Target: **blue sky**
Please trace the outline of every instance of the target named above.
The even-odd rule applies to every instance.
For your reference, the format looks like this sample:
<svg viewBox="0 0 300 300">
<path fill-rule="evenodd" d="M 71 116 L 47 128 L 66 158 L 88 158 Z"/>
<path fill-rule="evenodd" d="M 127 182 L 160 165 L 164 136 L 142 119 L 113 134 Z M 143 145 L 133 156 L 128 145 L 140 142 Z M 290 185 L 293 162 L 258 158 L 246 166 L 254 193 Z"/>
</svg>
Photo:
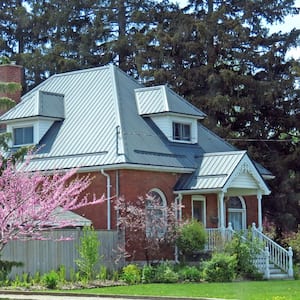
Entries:
<svg viewBox="0 0 300 300">
<path fill-rule="evenodd" d="M 286 18 L 284 23 L 282 24 L 273 25 L 270 29 L 270 32 L 277 32 L 281 31 L 284 32 L 288 32 L 292 30 L 293 28 L 300 29 L 300 15 L 299 15 L 291 17 L 292 16 L 290 16 Z M 300 46 L 292 49 L 288 52 L 287 57 L 293 57 L 297 59 L 300 59 Z M 173 2 L 177 3 L 181 6 L 184 7 L 188 2 L 188 0 L 173 0 Z M 295 6 L 300 8 L 300 0 L 295 0 Z"/>
</svg>

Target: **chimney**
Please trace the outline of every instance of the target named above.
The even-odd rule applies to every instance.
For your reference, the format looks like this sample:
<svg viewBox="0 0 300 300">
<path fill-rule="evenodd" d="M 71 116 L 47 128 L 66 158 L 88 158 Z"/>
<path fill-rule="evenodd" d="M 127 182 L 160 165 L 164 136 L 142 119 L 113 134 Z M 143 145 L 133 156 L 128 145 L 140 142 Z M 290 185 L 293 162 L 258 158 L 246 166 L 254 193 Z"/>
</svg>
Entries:
<svg viewBox="0 0 300 300">
<path fill-rule="evenodd" d="M 17 65 L 13 63 L 9 64 L 4 64 L 0 65 L 0 82 L 6 82 L 4 83 L 13 82 L 18 83 L 22 85 L 23 87 L 24 79 L 24 70 L 22 66 Z M 20 102 L 22 90 L 19 91 L 14 93 L 0 93 L 0 97 L 8 97 L 12 99 L 17 103 L 19 103 Z"/>
</svg>

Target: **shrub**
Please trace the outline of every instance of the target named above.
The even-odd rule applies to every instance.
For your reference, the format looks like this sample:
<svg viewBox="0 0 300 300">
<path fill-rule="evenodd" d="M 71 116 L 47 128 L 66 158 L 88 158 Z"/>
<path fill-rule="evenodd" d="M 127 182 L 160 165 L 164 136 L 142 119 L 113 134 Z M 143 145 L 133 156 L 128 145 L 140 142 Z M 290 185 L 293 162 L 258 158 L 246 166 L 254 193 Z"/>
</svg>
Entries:
<svg viewBox="0 0 300 300">
<path fill-rule="evenodd" d="M 155 275 L 156 271 L 155 268 L 150 265 L 144 265 L 142 271 L 142 283 L 151 283 L 155 281 Z"/>
<path fill-rule="evenodd" d="M 122 272 L 121 279 L 123 279 L 126 283 L 131 284 L 136 284 L 141 282 L 141 274 L 140 270 L 138 266 L 133 264 L 126 265 L 128 266 L 123 267 Z"/>
<path fill-rule="evenodd" d="M 213 255 L 211 260 L 205 263 L 204 272 L 204 279 L 208 281 L 209 282 L 228 282 L 232 281 L 235 277 L 236 273 L 235 272 L 237 262 L 235 256 L 233 256 L 223 253 L 218 253 Z"/>
<path fill-rule="evenodd" d="M 94 227 L 83 227 L 83 235 L 80 241 L 79 250 L 79 254 L 80 258 L 75 261 L 78 267 L 80 272 L 84 277 L 84 279 L 89 280 L 93 279 L 96 274 L 97 263 L 98 264 L 100 260 L 99 250 L 100 244 L 97 234 L 93 228 Z"/>
<path fill-rule="evenodd" d="M 53 270 L 50 271 L 50 272 L 43 275 L 42 281 L 45 286 L 50 289 L 55 289 L 57 286 L 59 282 L 59 275 Z"/>
<path fill-rule="evenodd" d="M 203 250 L 206 242 L 206 233 L 204 228 L 202 224 L 194 220 L 191 221 L 185 224 L 180 228 L 179 227 L 178 237 L 176 243 L 181 253 L 183 254 L 184 258 L 188 255 L 190 255 L 196 252 Z"/>
<path fill-rule="evenodd" d="M 11 271 L 13 267 L 19 267 L 23 266 L 23 264 L 22 262 L 10 261 L 0 260 L 0 282 L 2 285 L 6 283 L 8 280 L 8 276 Z"/>
<path fill-rule="evenodd" d="M 231 242 L 228 243 L 225 248 L 225 252 L 231 255 L 235 256 L 237 261 L 235 269 L 236 274 L 249 279 L 258 279 L 261 277 L 257 269 L 253 263 L 253 260 L 260 250 L 259 243 L 253 243 L 251 235 L 246 239 L 240 234 L 235 234 Z"/>
<path fill-rule="evenodd" d="M 202 274 L 200 270 L 194 266 L 186 266 L 182 268 L 181 268 L 178 273 L 179 275 L 179 279 L 183 281 L 187 281 L 198 282 L 201 280 Z"/>
<path fill-rule="evenodd" d="M 160 283 L 174 283 L 178 281 L 179 280 L 179 276 L 178 275 L 174 270 L 172 266 L 167 262 L 164 262 L 157 266 L 155 270 L 155 276 L 154 281 Z"/>
</svg>

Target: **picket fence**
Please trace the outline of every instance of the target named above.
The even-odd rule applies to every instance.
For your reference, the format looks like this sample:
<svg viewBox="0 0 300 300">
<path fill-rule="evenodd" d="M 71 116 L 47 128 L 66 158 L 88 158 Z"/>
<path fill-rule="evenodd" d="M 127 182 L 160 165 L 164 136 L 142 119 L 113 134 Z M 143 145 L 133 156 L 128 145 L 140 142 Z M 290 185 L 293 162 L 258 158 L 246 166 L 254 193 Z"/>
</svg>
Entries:
<svg viewBox="0 0 300 300">
<path fill-rule="evenodd" d="M 20 267 L 14 267 L 10 276 L 13 277 L 17 274 L 21 275 L 25 273 L 32 275 L 36 274 L 36 272 L 43 274 L 52 270 L 57 270 L 61 265 L 65 266 L 67 277 L 70 277 L 70 270 L 77 271 L 76 261 L 79 257 L 78 249 L 80 242 L 80 238 L 83 234 L 82 229 L 64 229 L 46 233 L 51 235 L 51 240 L 12 241 L 7 244 L 1 254 L 1 260 L 14 261 L 23 262 L 24 266 Z M 122 232 L 112 230 L 108 231 L 96 230 L 100 242 L 99 253 L 102 257 L 101 261 L 101 265 L 106 267 L 111 270 L 119 268 L 124 265 L 124 260 L 121 253 L 117 250 L 124 245 L 124 235 Z M 57 241 L 62 237 L 69 237 L 70 240 Z"/>
</svg>

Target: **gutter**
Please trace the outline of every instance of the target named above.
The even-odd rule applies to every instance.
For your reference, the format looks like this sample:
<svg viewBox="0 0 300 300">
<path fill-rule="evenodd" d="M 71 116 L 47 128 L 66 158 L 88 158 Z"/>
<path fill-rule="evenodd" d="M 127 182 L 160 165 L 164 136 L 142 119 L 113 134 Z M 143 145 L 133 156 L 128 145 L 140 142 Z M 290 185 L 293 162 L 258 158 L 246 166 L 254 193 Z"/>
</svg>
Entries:
<svg viewBox="0 0 300 300">
<path fill-rule="evenodd" d="M 107 211 L 107 230 L 111 230 L 111 197 L 111 184 L 110 175 L 103 170 L 105 169 L 101 169 L 101 173 L 107 178 Z"/>
<path fill-rule="evenodd" d="M 177 226 L 179 222 L 177 222 L 182 220 L 182 194 L 180 193 L 178 193 L 174 200 L 175 202 L 175 212 L 176 220 Z M 175 262 L 178 263 L 179 261 L 178 255 L 179 257 L 178 248 L 176 244 L 175 246 L 174 255 L 175 258 Z"/>
</svg>

